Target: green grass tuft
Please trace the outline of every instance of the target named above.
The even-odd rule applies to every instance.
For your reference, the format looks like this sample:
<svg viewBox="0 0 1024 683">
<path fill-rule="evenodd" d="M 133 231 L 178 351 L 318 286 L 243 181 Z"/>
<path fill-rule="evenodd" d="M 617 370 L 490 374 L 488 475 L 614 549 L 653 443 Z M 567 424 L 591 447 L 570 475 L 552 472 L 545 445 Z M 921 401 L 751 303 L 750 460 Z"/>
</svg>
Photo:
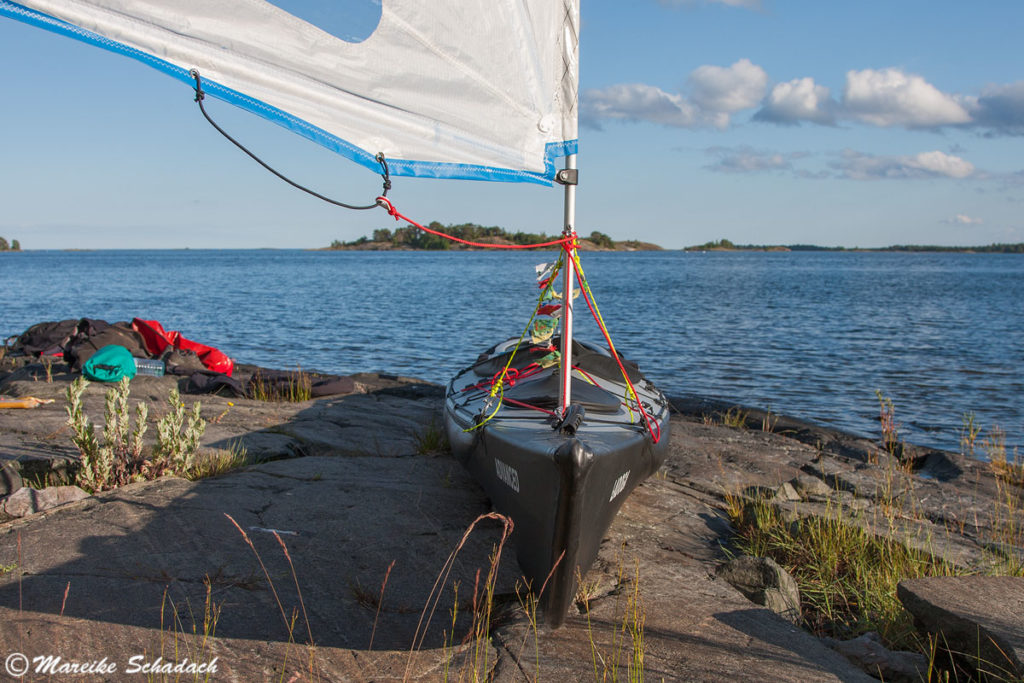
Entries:
<svg viewBox="0 0 1024 683">
<path fill-rule="evenodd" d="M 729 496 L 729 516 L 735 530 L 734 549 L 741 554 L 771 558 L 787 570 L 797 582 L 802 600 L 803 617 L 808 628 L 817 635 L 846 639 L 876 630 L 888 645 L 896 649 L 922 649 L 910 616 L 896 597 L 896 585 L 900 580 L 928 576 L 954 575 L 957 571 L 953 565 L 928 553 L 911 548 L 896 538 L 876 536 L 866 531 L 837 509 L 827 516 L 792 520 L 765 498 L 746 501 Z"/>
<path fill-rule="evenodd" d="M 193 481 L 201 479 L 219 476 L 250 464 L 251 460 L 244 446 L 239 442 L 234 442 L 226 449 L 203 450 L 198 453 L 191 468 L 185 474 L 186 478 Z"/>
<path fill-rule="evenodd" d="M 421 431 L 421 432 L 415 435 L 416 447 L 417 453 L 421 455 L 431 455 L 449 452 L 451 449 L 446 432 L 441 426 L 440 428 L 434 420 Z"/>
<path fill-rule="evenodd" d="M 312 396 L 312 379 L 308 373 L 303 373 L 300 369 L 290 373 L 284 382 L 274 381 L 257 372 L 252 378 L 250 385 L 253 399 L 266 402 L 301 402 L 310 400 Z"/>
<path fill-rule="evenodd" d="M 749 415 L 749 411 L 743 411 L 738 406 L 729 409 L 726 413 L 721 414 L 721 419 L 724 426 L 740 429 L 746 429 L 747 425 L 747 419 Z"/>
</svg>

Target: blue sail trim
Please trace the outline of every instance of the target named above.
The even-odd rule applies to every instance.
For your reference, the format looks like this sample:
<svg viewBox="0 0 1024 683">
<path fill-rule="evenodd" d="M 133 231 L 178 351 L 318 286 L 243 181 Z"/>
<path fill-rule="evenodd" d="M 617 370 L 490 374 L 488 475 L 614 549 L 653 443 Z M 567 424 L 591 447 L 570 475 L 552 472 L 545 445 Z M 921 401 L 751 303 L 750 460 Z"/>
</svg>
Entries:
<svg viewBox="0 0 1024 683">
<path fill-rule="evenodd" d="M 557 171 L 555 159 L 577 152 L 578 140 L 571 140 L 549 144 L 545 148 L 545 171 L 541 173 L 489 166 L 408 160 L 388 160 L 390 175 L 445 179 L 460 179 L 505 182 L 522 182 L 552 185 Z M 259 100 L 204 78 L 202 82 L 206 94 L 256 114 L 374 171 L 379 173 L 381 168 L 375 157 L 375 153 L 368 152 L 299 118 Z M 194 88 L 195 82 L 188 70 L 131 47 L 38 11 L 7 0 L 0 0 L 0 14 L 49 31 L 75 39 L 139 61 Z"/>
</svg>

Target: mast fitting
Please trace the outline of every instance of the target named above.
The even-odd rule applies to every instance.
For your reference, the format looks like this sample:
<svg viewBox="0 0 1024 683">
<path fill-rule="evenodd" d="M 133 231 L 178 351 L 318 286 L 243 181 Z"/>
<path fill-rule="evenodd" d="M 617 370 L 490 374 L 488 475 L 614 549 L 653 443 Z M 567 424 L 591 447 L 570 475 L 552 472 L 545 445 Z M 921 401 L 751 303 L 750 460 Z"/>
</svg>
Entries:
<svg viewBox="0 0 1024 683">
<path fill-rule="evenodd" d="M 573 169 L 565 168 L 558 171 L 555 177 L 556 182 L 563 185 L 572 185 L 574 186 L 578 184 L 578 169 Z"/>
</svg>

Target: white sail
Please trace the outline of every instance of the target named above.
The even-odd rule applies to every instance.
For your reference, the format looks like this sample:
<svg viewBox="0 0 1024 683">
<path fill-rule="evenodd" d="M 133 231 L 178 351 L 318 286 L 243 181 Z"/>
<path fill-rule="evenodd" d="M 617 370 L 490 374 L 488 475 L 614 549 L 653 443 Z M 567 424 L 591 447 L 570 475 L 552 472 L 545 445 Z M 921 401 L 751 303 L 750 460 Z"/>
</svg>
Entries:
<svg viewBox="0 0 1024 683">
<path fill-rule="evenodd" d="M 383 153 L 393 175 L 550 183 L 556 172 L 556 158 L 576 152 L 579 12 L 577 0 L 379 0 L 379 21 L 366 38 L 356 43 L 329 32 L 334 27 L 325 20 L 344 0 L 278 0 L 277 4 L 260 0 L 23 0 L 19 3 L 0 0 L 0 13 L 130 56 L 192 85 L 191 68 L 200 71 L 207 94 L 236 104 L 285 126 L 378 172 L 375 154 Z M 278 6 L 294 8 L 309 21 Z"/>
</svg>

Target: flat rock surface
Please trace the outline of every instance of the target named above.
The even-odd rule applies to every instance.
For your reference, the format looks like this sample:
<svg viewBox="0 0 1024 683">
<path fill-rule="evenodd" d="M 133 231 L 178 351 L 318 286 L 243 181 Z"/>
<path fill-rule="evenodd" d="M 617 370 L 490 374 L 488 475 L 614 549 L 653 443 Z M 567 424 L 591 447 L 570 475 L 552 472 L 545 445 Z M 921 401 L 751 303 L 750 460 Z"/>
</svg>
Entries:
<svg viewBox="0 0 1024 683">
<path fill-rule="evenodd" d="M 905 608 L 912 613 L 917 621 L 931 633 L 941 634 L 951 650 L 970 654 L 977 653 L 991 671 L 1024 678 L 1024 577 L 992 576 L 973 577 L 933 577 L 903 581 L 898 585 L 898 595 Z"/>
<path fill-rule="evenodd" d="M 871 442 L 793 420 L 787 433 L 725 427 L 714 419 L 714 406 L 691 399 L 677 401 L 667 465 L 628 498 L 602 545 L 598 560 L 583 582 L 589 599 L 559 630 L 533 629 L 518 597 L 513 549 L 504 548 L 497 578 L 492 641 L 481 646 L 468 639 L 474 588 L 501 538 L 501 526 L 492 520 L 480 520 L 463 544 L 463 534 L 490 506 L 484 494 L 448 454 L 421 454 L 432 428 L 440 427 L 441 389 L 406 379 L 367 374 L 357 377 L 358 393 L 291 404 L 184 395 L 187 404 L 200 399 L 209 427 L 202 444 L 215 449 L 242 443 L 261 462 L 219 477 L 192 482 L 174 478 L 136 484 L 0 525 L 0 657 L 11 651 L 86 663 L 106 657 L 124 671 L 133 656 L 218 663 L 215 680 L 425 680 L 453 679 L 473 668 L 500 681 L 625 679 L 630 666 L 642 666 L 649 680 L 871 680 L 823 642 L 752 602 L 715 575 L 729 531 L 723 498 L 811 476 L 843 489 L 847 502 L 906 495 L 929 509 L 913 523 L 936 529 L 956 518 L 964 532 L 965 562 L 981 557 L 988 527 L 972 511 L 985 505 L 993 485 L 971 460 L 955 460 L 972 484 L 899 474 L 868 464 Z M 0 382 L 0 392 L 58 398 L 56 403 L 0 417 L 0 456 L 41 472 L 63 458 L 73 458 L 60 397 L 67 379 L 25 376 Z M 150 402 L 154 420 L 175 378 L 139 378 L 132 382 L 132 397 Z M 92 386 L 86 398 L 87 413 L 100 420 L 104 387 Z M 641 623 L 643 649 L 634 649 L 630 630 Z M 435 607 L 430 594 L 439 575 L 442 593 Z M 448 574 L 442 573 L 450 554 L 462 544 Z M 123 680 L 115 673 L 94 680 Z"/>
</svg>

